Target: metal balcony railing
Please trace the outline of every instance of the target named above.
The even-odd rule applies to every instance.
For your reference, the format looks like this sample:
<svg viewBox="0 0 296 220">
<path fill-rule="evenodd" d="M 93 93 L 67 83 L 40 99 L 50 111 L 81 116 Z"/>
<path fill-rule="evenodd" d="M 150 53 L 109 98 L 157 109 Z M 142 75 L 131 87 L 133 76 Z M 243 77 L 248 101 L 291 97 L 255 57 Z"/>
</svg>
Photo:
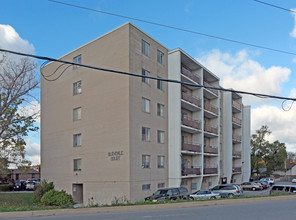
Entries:
<svg viewBox="0 0 296 220">
<path fill-rule="evenodd" d="M 241 110 L 242 107 L 241 104 L 236 101 L 233 100 L 232 103 L 233 106 L 238 109 Z"/>
<path fill-rule="evenodd" d="M 242 120 L 233 116 L 232 118 L 232 122 L 237 124 L 240 125 L 241 125 L 242 121 Z"/>
<path fill-rule="evenodd" d="M 201 171 L 200 168 L 183 168 L 182 171 L 182 176 L 191 175 L 201 175 Z"/>
<path fill-rule="evenodd" d="M 241 151 L 233 151 L 233 156 L 236 157 L 241 157 Z"/>
<path fill-rule="evenodd" d="M 199 107 L 201 107 L 201 101 L 200 99 L 190 95 L 183 92 L 182 91 L 181 96 L 182 99 L 187 101 Z"/>
<path fill-rule="evenodd" d="M 241 142 L 242 138 L 241 136 L 236 134 L 232 134 L 232 135 L 234 141 Z"/>
<path fill-rule="evenodd" d="M 232 170 L 233 173 L 241 173 L 241 167 L 233 167 Z"/>
<path fill-rule="evenodd" d="M 204 104 L 204 109 L 213 113 L 216 115 L 218 115 L 218 108 L 212 105 L 208 102 L 205 101 Z"/>
<path fill-rule="evenodd" d="M 204 131 L 218 135 L 218 128 L 216 127 L 210 126 L 212 125 L 204 124 Z"/>
<path fill-rule="evenodd" d="M 218 174 L 218 168 L 204 168 L 204 174 Z"/>
<path fill-rule="evenodd" d="M 218 95 L 218 90 L 213 89 L 209 88 L 204 88 L 210 91 L 216 95 L 217 97 Z M 204 85 L 207 86 L 214 87 L 208 83 L 209 82 L 204 81 Z"/>
<path fill-rule="evenodd" d="M 204 145 L 204 153 L 218 154 L 218 148 L 216 147 L 211 146 L 207 145 Z"/>
<path fill-rule="evenodd" d="M 195 152 L 201 152 L 201 146 L 198 144 L 186 143 L 182 143 L 182 150 L 190 151 Z"/>
<path fill-rule="evenodd" d="M 201 122 L 199 121 L 194 120 L 187 118 L 183 117 L 181 122 L 182 122 L 183 125 L 187 126 L 197 129 L 199 129 L 200 131 L 201 127 Z"/>
<path fill-rule="evenodd" d="M 199 84 L 201 84 L 201 81 L 199 77 L 191 72 L 190 70 L 183 66 L 181 68 L 181 73 L 183 74 L 194 81 Z"/>
</svg>

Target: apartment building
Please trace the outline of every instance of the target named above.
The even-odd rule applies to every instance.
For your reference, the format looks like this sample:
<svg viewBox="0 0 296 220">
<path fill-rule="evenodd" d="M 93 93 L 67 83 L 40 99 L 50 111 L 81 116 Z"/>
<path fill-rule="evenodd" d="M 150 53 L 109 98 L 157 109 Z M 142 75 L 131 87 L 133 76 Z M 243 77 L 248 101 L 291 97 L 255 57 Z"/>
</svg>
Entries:
<svg viewBox="0 0 296 220">
<path fill-rule="evenodd" d="M 196 86 L 167 83 L 142 77 L 136 77 L 104 71 L 99 71 L 77 66 L 49 63 L 42 70 L 47 77 L 41 81 L 41 178 L 54 182 L 57 189 L 63 189 L 74 196 L 75 201 L 85 204 L 108 204 L 116 200 L 140 201 L 160 188 L 179 186 L 185 186 L 191 191 L 208 188 L 222 182 L 239 182 L 249 178 L 247 171 L 250 159 L 250 109 L 243 106 L 241 97 L 236 94 L 226 93 L 210 88 L 202 88 L 198 85 L 220 87 L 219 78 L 187 54 L 181 49 L 170 50 L 128 21 L 121 26 L 59 58 L 68 61 L 155 77 L 175 79 L 194 84 Z M 241 140 L 236 139 L 239 135 Z"/>
</svg>

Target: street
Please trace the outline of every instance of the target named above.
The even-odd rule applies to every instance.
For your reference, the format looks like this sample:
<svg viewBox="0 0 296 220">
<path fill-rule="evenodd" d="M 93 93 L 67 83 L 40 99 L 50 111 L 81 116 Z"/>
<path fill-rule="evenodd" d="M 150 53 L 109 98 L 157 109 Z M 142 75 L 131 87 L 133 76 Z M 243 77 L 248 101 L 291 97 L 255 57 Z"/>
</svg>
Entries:
<svg viewBox="0 0 296 220">
<path fill-rule="evenodd" d="M 295 197 L 287 199 L 256 201 L 245 201 L 235 202 L 234 199 L 232 204 L 213 205 L 200 207 L 166 208 L 160 208 L 152 210 L 137 210 L 137 206 L 133 208 L 135 210 L 107 212 L 100 212 L 98 209 L 96 213 L 77 214 L 53 216 L 34 217 L 18 218 L 7 218 L 14 220 L 53 220 L 78 220 L 82 219 L 95 220 L 101 219 L 108 220 L 114 219 L 125 220 L 148 219 L 159 219 L 163 220 L 167 219 L 174 220 L 181 219 L 185 220 L 190 219 L 217 220 L 239 219 L 241 220 L 246 219 L 267 219 L 271 220 L 286 219 L 294 219 L 296 214 L 295 205 Z"/>
</svg>

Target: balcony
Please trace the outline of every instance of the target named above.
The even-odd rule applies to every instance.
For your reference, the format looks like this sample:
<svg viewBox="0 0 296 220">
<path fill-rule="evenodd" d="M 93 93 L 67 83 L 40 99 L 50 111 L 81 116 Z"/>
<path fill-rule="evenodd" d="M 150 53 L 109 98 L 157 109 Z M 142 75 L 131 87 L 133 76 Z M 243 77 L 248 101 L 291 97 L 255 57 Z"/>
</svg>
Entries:
<svg viewBox="0 0 296 220">
<path fill-rule="evenodd" d="M 201 171 L 200 168 L 183 168 L 182 171 L 182 176 L 193 175 L 201 175 Z"/>
<path fill-rule="evenodd" d="M 218 168 L 204 168 L 204 174 L 203 172 L 204 175 L 211 174 L 218 174 Z"/>
<path fill-rule="evenodd" d="M 191 72 L 190 70 L 183 66 L 181 68 L 181 73 L 195 83 L 200 84 L 201 84 L 201 81 L 199 77 Z M 190 82 L 189 80 L 188 82 Z"/>
<path fill-rule="evenodd" d="M 182 144 L 182 150 L 185 151 L 189 151 L 194 153 L 196 152 L 200 153 L 201 151 L 201 146 L 197 144 L 183 143 Z"/>
<path fill-rule="evenodd" d="M 233 154 L 232 154 L 234 158 L 241 158 L 241 151 L 233 151 Z"/>
<path fill-rule="evenodd" d="M 196 111 L 201 109 L 201 100 L 197 98 L 186 93 L 182 92 L 181 95 L 181 102 L 182 100 L 181 104 L 182 108 L 186 109 L 190 111 Z"/>
<path fill-rule="evenodd" d="M 204 92 L 204 96 L 209 99 L 214 99 L 218 97 L 218 90 L 217 90 L 210 88 L 205 88 Z M 205 86 L 214 87 L 208 83 L 209 82 L 204 81 L 204 84 Z"/>
<path fill-rule="evenodd" d="M 232 134 L 233 142 L 234 143 L 241 143 L 242 139 L 242 137 L 241 136 L 236 134 Z"/>
<path fill-rule="evenodd" d="M 214 127 L 210 125 L 206 124 L 204 124 L 204 131 L 205 131 L 204 135 L 208 137 L 217 137 L 218 135 L 218 130 L 217 126 Z"/>
<path fill-rule="evenodd" d="M 241 173 L 241 167 L 233 167 L 232 169 L 232 173 Z"/>
<path fill-rule="evenodd" d="M 233 112 L 235 112 L 236 113 L 241 112 L 242 106 L 241 104 L 236 101 L 233 100 L 232 102 L 232 106 Z"/>
<path fill-rule="evenodd" d="M 214 154 L 218 154 L 218 148 L 213 146 L 208 145 L 204 145 L 204 153 Z"/>
<path fill-rule="evenodd" d="M 201 122 L 199 121 L 194 120 L 187 118 L 183 117 L 181 121 L 182 125 L 183 125 L 181 129 L 183 131 L 190 133 L 197 133 L 201 132 Z"/>
<path fill-rule="evenodd" d="M 232 123 L 234 128 L 238 128 L 241 127 L 242 121 L 242 120 L 233 116 L 232 119 Z"/>
<path fill-rule="evenodd" d="M 208 102 L 204 102 L 204 108 L 206 111 L 204 113 L 205 117 L 209 118 L 213 118 L 218 117 L 218 108 L 212 105 Z"/>
</svg>

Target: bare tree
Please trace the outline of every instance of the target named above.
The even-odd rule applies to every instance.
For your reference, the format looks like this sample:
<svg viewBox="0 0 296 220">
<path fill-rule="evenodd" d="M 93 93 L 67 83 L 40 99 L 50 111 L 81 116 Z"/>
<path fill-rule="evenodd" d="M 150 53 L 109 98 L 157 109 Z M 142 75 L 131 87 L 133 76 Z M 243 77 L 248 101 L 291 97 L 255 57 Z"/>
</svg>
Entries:
<svg viewBox="0 0 296 220">
<path fill-rule="evenodd" d="M 27 136 L 29 131 L 36 131 L 38 128 L 34 126 L 34 120 L 38 113 L 31 115 L 26 114 L 20 111 L 20 107 L 24 105 L 25 102 L 30 102 L 34 97 L 31 92 L 39 86 L 39 79 L 37 73 L 37 62 L 34 60 L 26 57 L 24 58 L 16 59 L 3 53 L 0 59 L 0 171 L 7 168 L 8 165 L 12 163 L 18 166 L 30 165 L 29 161 L 25 160 L 25 149 L 26 143 L 23 138 Z"/>
</svg>

